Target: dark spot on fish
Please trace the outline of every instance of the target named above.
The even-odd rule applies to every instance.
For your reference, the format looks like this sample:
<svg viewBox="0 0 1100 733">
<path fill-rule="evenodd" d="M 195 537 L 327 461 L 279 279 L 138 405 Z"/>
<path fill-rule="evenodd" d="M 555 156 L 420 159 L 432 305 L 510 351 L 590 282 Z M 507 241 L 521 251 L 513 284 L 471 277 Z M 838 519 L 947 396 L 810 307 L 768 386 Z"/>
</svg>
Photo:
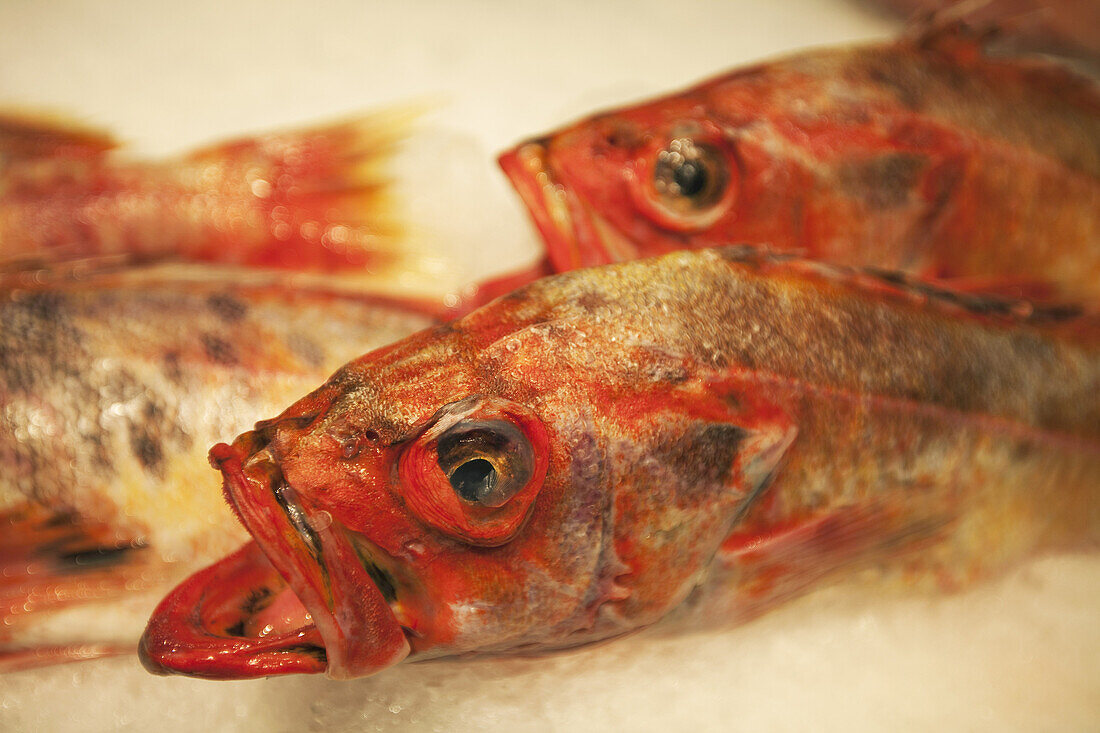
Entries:
<svg viewBox="0 0 1100 733">
<path fill-rule="evenodd" d="M 313 658 L 322 663 L 327 662 L 327 655 L 324 648 L 312 645 L 297 645 L 281 648 L 277 650 L 280 653 L 298 656 L 308 656 Z"/>
<path fill-rule="evenodd" d="M 688 373 L 686 369 L 679 365 L 655 364 L 649 372 L 650 378 L 655 382 L 671 385 L 683 384 L 688 378 Z"/>
<path fill-rule="evenodd" d="M 760 249 L 751 245 L 742 244 L 720 247 L 714 251 L 725 261 L 738 264 L 757 264 L 760 258 Z"/>
<path fill-rule="evenodd" d="M 57 561 L 67 571 L 77 570 L 96 570 L 112 567 L 126 563 L 133 552 L 145 548 L 141 542 L 132 543 L 128 542 L 112 546 L 102 546 L 93 548 L 67 552 L 58 556 Z"/>
<path fill-rule="evenodd" d="M 250 590 L 241 604 L 240 610 L 245 617 L 249 617 L 263 610 L 270 604 L 272 597 L 272 593 L 270 589 L 265 587 L 255 588 Z M 231 635 L 243 636 L 243 620 L 241 626 L 241 633 L 233 633 L 230 629 Z"/>
<path fill-rule="evenodd" d="M 602 134 L 602 138 L 607 147 L 631 151 L 638 148 L 645 142 L 644 137 L 638 125 L 625 122 L 610 117 Z"/>
<path fill-rule="evenodd" d="M 201 340 L 206 354 L 209 359 L 216 363 L 228 366 L 236 365 L 239 361 L 238 356 L 233 346 L 228 342 L 213 334 L 205 333 L 201 335 Z"/>
<path fill-rule="evenodd" d="M 712 489 L 717 484 L 724 484 L 728 479 L 731 467 L 747 434 L 741 427 L 725 423 L 696 423 L 689 426 L 688 431 L 670 444 L 661 457 L 682 480 L 687 493 Z"/>
<path fill-rule="evenodd" d="M 395 585 L 391 577 L 380 568 L 372 563 L 365 563 L 365 568 L 369 576 L 378 588 L 387 603 L 395 601 L 397 597 Z"/>
<path fill-rule="evenodd" d="M 158 440 L 152 435 L 142 430 L 136 430 L 131 433 L 131 449 L 145 470 L 158 476 L 164 473 L 164 457 L 162 448 Z"/>
<path fill-rule="evenodd" d="M 182 380 L 182 370 L 180 360 L 180 355 L 178 351 L 169 351 L 164 353 L 162 360 L 162 364 L 164 373 L 169 380 L 175 384 L 179 384 Z"/>
<path fill-rule="evenodd" d="M 227 323 L 234 323 L 239 321 L 248 313 L 248 306 L 243 302 L 234 296 L 228 293 L 214 293 L 209 296 L 207 300 L 208 307 L 222 320 Z"/>
<path fill-rule="evenodd" d="M 82 348 L 83 334 L 73 323 L 67 297 L 60 293 L 46 292 L 10 293 L 0 309 L 0 323 L 4 324 L 0 336 L 0 390 L 22 393 L 28 393 L 48 384 L 59 383 L 67 378 L 81 376 L 86 356 Z"/>
<path fill-rule="evenodd" d="M 72 526 L 78 525 L 78 516 L 70 512 L 60 512 L 55 514 L 50 515 L 42 525 L 45 528 L 54 528 Z"/>
<path fill-rule="evenodd" d="M 897 208 L 908 202 L 919 181 L 920 177 L 928 162 L 925 156 L 906 153 L 889 153 L 864 160 L 847 163 L 838 170 L 838 177 L 841 187 L 852 196 L 866 201 L 870 207 L 877 210 Z"/>
<path fill-rule="evenodd" d="M 609 303 L 609 299 L 601 293 L 596 291 L 590 291 L 585 293 L 577 299 L 577 305 L 582 309 L 588 312 L 592 312 L 606 308 Z"/>
<path fill-rule="evenodd" d="M 1082 316 L 1085 312 L 1083 307 L 1078 304 L 1062 304 L 1050 306 L 1037 307 L 1029 319 L 1033 322 L 1054 322 L 1070 320 Z"/>
<path fill-rule="evenodd" d="M 768 263 L 780 263 L 798 259 L 796 254 L 771 251 L 766 246 L 753 244 L 736 244 L 714 248 L 717 255 L 727 262 L 744 265 L 753 269 L 758 269 Z"/>
<path fill-rule="evenodd" d="M 893 59 L 885 57 L 876 57 L 872 55 L 865 71 L 867 78 L 871 81 L 888 89 L 893 95 L 900 105 L 910 110 L 922 109 L 927 87 L 927 78 L 913 69 L 906 63 L 893 63 Z"/>
</svg>

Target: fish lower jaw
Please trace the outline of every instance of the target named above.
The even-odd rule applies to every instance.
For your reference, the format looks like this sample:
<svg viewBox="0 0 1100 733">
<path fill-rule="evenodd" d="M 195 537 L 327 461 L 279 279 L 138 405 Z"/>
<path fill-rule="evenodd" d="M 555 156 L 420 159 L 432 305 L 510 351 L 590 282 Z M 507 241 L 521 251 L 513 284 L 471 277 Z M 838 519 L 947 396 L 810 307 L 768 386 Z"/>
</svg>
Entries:
<svg viewBox="0 0 1100 733">
<path fill-rule="evenodd" d="M 210 679 L 241 679 L 291 673 L 317 673 L 327 670 L 327 656 L 324 644 L 311 616 L 253 541 L 233 554 L 187 579 L 167 596 L 154 612 L 139 645 L 140 660 L 149 671 L 159 674 L 180 674 Z"/>
<path fill-rule="evenodd" d="M 250 451 L 256 443 L 247 435 L 233 446 L 220 445 L 211 450 L 212 463 L 224 473 L 226 496 L 255 540 L 230 556 L 187 579 L 166 598 L 153 614 L 141 643 L 142 658 L 149 671 L 225 679 L 322 672 L 335 679 L 369 675 L 399 661 L 410 652 L 408 641 L 369 567 L 360 563 L 345 531 L 333 525 L 330 515 L 306 502 L 284 476 L 280 466 L 266 451 Z"/>
</svg>

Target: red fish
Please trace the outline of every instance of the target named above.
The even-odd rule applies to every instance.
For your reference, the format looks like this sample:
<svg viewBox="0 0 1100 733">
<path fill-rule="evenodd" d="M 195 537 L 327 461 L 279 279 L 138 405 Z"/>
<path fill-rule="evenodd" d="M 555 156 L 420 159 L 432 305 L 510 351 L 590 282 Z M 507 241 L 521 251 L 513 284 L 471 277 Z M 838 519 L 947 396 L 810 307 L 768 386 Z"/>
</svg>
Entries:
<svg viewBox="0 0 1100 733">
<path fill-rule="evenodd" d="M 596 115 L 503 154 L 500 160 L 547 243 L 551 265 L 557 271 L 654 255 L 678 249 L 755 242 L 830 262 L 908 271 L 926 278 L 952 279 L 952 288 L 1077 299 L 1100 297 L 1100 94 L 1093 82 L 1047 63 L 986 57 L 975 41 L 946 30 L 915 40 L 838 50 L 817 50 L 739 70 L 653 101 Z"/>
<path fill-rule="evenodd" d="M 410 114 L 394 111 L 327 125 L 224 142 L 175 159 L 154 162 L 134 161 L 113 153 L 115 143 L 105 134 L 27 118 L 0 115 L 0 284 L 40 283 L 54 271 L 87 270 L 163 260 L 227 264 L 349 276 L 357 288 L 368 287 L 374 292 L 407 295 L 414 285 L 424 295 L 441 296 L 454 285 L 429 254 L 418 251 L 404 234 L 388 183 L 386 164 L 401 138 Z"/>
<path fill-rule="evenodd" d="M 1039 309 L 735 247 L 582 270 L 539 280 L 451 324 L 428 330 L 359 358 L 278 416 L 210 452 L 224 476 L 224 492 L 255 542 L 182 583 L 155 610 L 140 648 L 148 669 L 217 679 L 321 671 L 337 679 L 374 673 L 407 657 L 554 650 L 620 635 L 674 616 L 737 619 L 765 610 L 841 569 L 875 567 L 956 584 L 987 574 L 1043 549 L 1097 542 L 1100 528 L 1100 322 L 1067 309 Z"/>
</svg>

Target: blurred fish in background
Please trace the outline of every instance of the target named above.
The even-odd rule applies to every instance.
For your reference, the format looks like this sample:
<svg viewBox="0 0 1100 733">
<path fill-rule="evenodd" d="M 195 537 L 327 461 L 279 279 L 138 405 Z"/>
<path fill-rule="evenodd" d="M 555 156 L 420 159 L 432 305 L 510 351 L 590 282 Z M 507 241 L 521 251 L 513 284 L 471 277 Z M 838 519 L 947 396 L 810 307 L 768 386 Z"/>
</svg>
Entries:
<svg viewBox="0 0 1100 733">
<path fill-rule="evenodd" d="M 130 651 L 155 600 L 180 577 L 237 545 L 245 536 L 224 501 L 205 457 L 208 447 L 294 400 L 351 358 L 436 322 L 446 285 L 437 280 L 434 301 L 423 294 L 430 270 L 412 271 L 424 259 L 404 249 L 386 178 L 386 162 L 404 131 L 401 119 L 378 115 L 327 126 L 230 142 L 164 163 L 136 163 L 107 154 L 112 142 L 100 133 L 8 116 L 0 124 L 0 524 L 0 670 Z"/>
</svg>

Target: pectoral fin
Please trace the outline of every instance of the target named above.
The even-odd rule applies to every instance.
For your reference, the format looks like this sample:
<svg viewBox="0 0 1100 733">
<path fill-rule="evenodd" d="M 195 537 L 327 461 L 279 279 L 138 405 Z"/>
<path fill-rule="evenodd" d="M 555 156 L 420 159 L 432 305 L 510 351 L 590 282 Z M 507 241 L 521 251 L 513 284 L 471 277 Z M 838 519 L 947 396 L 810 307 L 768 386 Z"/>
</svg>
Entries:
<svg viewBox="0 0 1100 733">
<path fill-rule="evenodd" d="M 734 615 L 743 618 L 754 616 L 809 590 L 827 576 L 920 551 L 942 538 L 949 527 L 950 518 L 945 514 L 920 505 L 919 497 L 910 508 L 895 503 L 870 501 L 819 512 L 797 519 L 765 526 L 754 523 L 749 527 L 735 530 L 722 544 L 715 559 L 723 571 L 732 574 L 736 586 Z"/>
</svg>

